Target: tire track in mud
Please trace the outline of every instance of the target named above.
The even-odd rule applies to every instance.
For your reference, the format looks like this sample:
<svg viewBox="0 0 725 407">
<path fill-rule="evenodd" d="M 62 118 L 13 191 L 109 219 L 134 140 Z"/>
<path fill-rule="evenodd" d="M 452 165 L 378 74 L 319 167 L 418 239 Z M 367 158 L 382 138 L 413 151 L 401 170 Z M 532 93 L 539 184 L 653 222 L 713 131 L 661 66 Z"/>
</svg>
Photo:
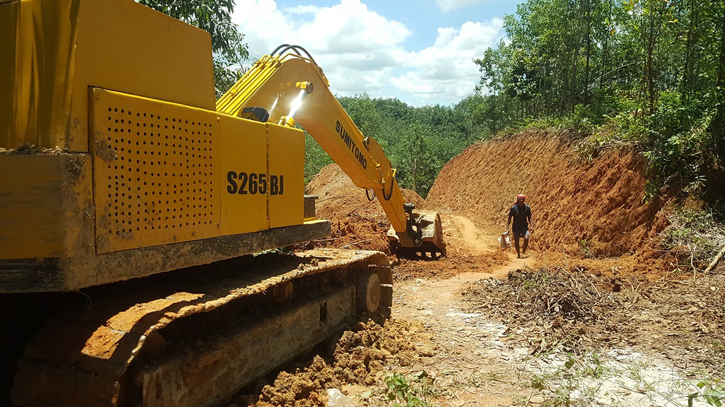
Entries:
<svg viewBox="0 0 725 407">
<path fill-rule="evenodd" d="M 463 254 L 484 255 L 493 252 L 496 247 L 492 247 L 486 242 L 495 241 L 495 239 L 491 234 L 481 230 L 469 219 L 465 217 L 456 215 L 442 215 L 443 230 L 446 235 L 446 241 L 452 246 L 457 254 Z"/>
<path fill-rule="evenodd" d="M 486 320 L 480 314 L 473 312 L 463 300 L 461 293 L 470 283 L 487 278 L 505 278 L 510 271 L 535 266 L 536 258 L 517 259 L 510 249 L 506 253 L 508 260 L 505 264 L 492 267 L 483 272 L 464 272 L 445 279 L 412 279 L 396 282 L 394 295 L 393 318 L 402 320 L 419 321 L 433 336 L 431 341 L 436 350 L 435 355 L 421 364 L 412 367 L 411 372 L 416 369 L 423 370 L 435 377 L 439 388 L 446 389 L 441 400 L 435 400 L 451 406 L 508 406 L 517 398 L 525 397 L 527 391 L 509 362 L 524 356 L 510 349 L 505 343 L 506 327 L 500 323 Z M 495 254 L 501 250 L 494 234 L 479 228 L 468 218 L 455 215 L 442 215 L 448 245 L 452 248 L 450 256 L 482 256 Z"/>
</svg>

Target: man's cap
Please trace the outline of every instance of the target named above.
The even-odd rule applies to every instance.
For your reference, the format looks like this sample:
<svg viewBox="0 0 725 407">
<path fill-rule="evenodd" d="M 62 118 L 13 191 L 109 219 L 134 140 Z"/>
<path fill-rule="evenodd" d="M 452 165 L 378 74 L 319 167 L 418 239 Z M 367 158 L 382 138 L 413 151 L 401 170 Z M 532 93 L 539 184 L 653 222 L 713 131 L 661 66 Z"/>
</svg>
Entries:
<svg viewBox="0 0 725 407">
<path fill-rule="evenodd" d="M 525 201 L 526 197 L 524 194 L 520 194 L 516 196 L 516 200 L 520 199 L 524 199 Z"/>
</svg>

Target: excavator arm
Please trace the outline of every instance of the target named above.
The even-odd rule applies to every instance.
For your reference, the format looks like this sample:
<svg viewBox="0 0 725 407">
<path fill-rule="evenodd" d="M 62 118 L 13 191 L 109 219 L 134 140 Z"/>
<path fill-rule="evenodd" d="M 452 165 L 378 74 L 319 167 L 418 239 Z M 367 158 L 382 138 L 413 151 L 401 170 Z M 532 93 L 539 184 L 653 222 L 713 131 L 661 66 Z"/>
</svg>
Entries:
<svg viewBox="0 0 725 407">
<path fill-rule="evenodd" d="M 322 70 L 305 50 L 299 46 L 282 45 L 269 55 L 263 57 L 224 95 L 217 102 L 217 112 L 289 126 L 299 123 L 318 143 L 352 180 L 356 186 L 374 191 L 392 226 L 388 236 L 399 246 L 405 248 L 424 248 L 420 252 L 445 253 L 439 216 L 435 213 L 413 212 L 414 205 L 405 202 L 396 180 L 396 170 L 385 155 L 381 146 L 374 140 L 363 135 L 329 89 L 329 83 Z"/>
</svg>

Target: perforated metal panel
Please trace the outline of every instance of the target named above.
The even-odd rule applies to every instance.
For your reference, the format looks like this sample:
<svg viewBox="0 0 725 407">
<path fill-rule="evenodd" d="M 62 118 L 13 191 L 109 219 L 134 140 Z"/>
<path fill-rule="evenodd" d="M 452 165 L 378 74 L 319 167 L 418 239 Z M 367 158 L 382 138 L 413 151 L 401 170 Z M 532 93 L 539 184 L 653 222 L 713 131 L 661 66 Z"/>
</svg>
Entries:
<svg viewBox="0 0 725 407">
<path fill-rule="evenodd" d="M 97 249 L 99 253 L 219 236 L 219 164 L 216 152 L 219 148 L 219 127 L 215 113 L 99 89 L 93 91 L 94 178 L 95 188 Z"/>
</svg>

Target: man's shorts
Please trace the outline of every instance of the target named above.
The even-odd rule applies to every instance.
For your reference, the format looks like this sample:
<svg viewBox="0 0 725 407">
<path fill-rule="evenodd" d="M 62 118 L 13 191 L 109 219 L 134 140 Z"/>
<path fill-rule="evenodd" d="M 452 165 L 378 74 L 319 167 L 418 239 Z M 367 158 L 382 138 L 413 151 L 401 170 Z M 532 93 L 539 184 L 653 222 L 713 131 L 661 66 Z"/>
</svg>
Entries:
<svg viewBox="0 0 725 407">
<path fill-rule="evenodd" d="M 523 229 L 525 230 L 513 230 L 513 237 L 516 238 L 517 238 L 521 237 L 525 239 L 529 239 L 529 233 L 528 229 Z"/>
</svg>

